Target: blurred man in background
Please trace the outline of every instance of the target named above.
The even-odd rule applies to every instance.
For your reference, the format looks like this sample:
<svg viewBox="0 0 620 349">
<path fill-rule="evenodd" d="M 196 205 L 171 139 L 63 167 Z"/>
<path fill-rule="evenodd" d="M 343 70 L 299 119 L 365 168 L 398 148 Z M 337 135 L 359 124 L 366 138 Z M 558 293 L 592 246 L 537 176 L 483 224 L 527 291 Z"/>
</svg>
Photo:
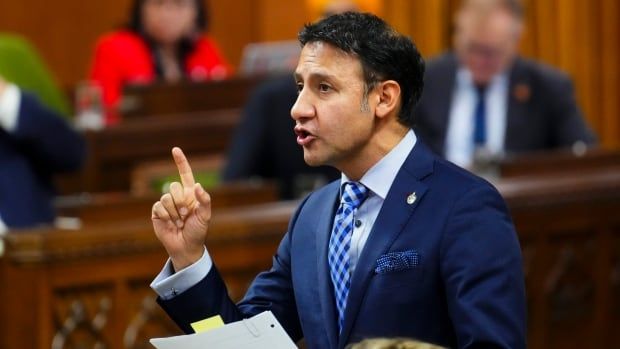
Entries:
<svg viewBox="0 0 620 349">
<path fill-rule="evenodd" d="M 548 66 L 518 57 L 518 46 L 523 30 L 523 6 L 519 0 L 465 0 L 455 18 L 454 51 L 443 55 L 429 62 L 425 78 L 425 91 L 416 110 L 416 131 L 431 147 L 436 153 L 461 166 L 473 169 L 484 163 L 502 158 L 506 154 L 517 153 L 573 146 L 577 143 L 595 144 L 595 137 L 587 125 L 576 103 L 572 82 L 566 75 Z"/>
</svg>

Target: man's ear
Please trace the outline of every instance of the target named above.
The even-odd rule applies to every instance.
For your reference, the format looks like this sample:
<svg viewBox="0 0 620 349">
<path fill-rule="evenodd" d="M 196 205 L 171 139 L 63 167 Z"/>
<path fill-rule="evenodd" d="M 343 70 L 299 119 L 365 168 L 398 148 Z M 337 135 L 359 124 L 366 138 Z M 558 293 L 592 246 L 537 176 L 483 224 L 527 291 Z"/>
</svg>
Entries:
<svg viewBox="0 0 620 349">
<path fill-rule="evenodd" d="M 376 88 L 377 94 L 378 92 L 379 102 L 376 107 L 375 111 L 376 117 L 383 118 L 392 113 L 399 107 L 400 101 L 401 92 L 400 85 L 396 81 L 392 80 L 387 80 L 380 83 Z"/>
</svg>

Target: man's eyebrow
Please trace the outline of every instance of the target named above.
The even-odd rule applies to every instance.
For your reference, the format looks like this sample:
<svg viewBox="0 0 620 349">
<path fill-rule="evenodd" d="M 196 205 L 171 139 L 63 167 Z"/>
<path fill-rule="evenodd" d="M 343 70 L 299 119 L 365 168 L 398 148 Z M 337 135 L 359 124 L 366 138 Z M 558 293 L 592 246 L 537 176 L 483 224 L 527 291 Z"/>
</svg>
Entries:
<svg viewBox="0 0 620 349">
<path fill-rule="evenodd" d="M 311 72 L 308 77 L 309 79 L 326 80 L 332 80 L 336 79 L 336 76 L 332 74 L 321 72 Z M 303 79 L 302 74 L 298 73 L 299 72 L 294 72 L 294 77 L 295 81 L 303 81 Z"/>
</svg>

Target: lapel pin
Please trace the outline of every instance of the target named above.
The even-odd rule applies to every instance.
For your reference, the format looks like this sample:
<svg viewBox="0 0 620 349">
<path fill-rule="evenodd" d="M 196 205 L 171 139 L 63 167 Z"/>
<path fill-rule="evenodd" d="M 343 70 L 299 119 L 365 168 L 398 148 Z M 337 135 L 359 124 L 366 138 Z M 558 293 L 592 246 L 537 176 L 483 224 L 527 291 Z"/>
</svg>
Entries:
<svg viewBox="0 0 620 349">
<path fill-rule="evenodd" d="M 527 84 L 523 83 L 519 83 L 514 86 L 513 93 L 514 97 L 518 102 L 523 103 L 527 102 L 531 96 L 531 92 L 530 88 Z"/>
<path fill-rule="evenodd" d="M 416 201 L 417 197 L 415 192 L 414 192 L 409 195 L 408 196 L 406 200 L 409 205 L 413 204 Z"/>
</svg>

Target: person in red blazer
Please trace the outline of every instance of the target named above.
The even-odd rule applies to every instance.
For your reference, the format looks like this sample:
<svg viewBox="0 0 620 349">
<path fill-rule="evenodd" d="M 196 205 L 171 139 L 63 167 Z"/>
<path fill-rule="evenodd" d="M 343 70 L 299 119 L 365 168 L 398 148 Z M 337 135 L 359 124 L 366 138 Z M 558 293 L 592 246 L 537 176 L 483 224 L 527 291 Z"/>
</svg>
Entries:
<svg viewBox="0 0 620 349">
<path fill-rule="evenodd" d="M 172 82 L 187 79 L 198 81 L 224 79 L 232 73 L 232 69 L 220 52 L 214 39 L 205 33 L 207 26 L 207 18 L 205 6 L 201 0 L 134 0 L 130 22 L 127 27 L 114 32 L 103 35 L 98 41 L 95 48 L 89 76 L 90 80 L 102 88 L 103 102 L 106 109 L 106 125 L 117 124 L 120 120 L 117 110 L 123 86 L 127 84 L 139 84 L 150 83 L 158 80 Z"/>
</svg>

